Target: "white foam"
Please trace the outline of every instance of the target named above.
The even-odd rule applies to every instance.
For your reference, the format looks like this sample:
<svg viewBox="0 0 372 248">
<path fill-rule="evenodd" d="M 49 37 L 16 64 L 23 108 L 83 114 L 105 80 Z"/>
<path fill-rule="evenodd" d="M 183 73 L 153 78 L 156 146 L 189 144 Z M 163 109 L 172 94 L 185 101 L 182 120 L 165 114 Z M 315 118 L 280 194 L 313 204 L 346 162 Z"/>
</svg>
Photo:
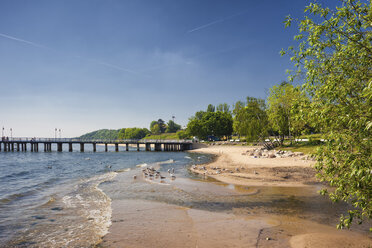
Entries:
<svg viewBox="0 0 372 248">
<path fill-rule="evenodd" d="M 145 167 L 149 164 L 145 163 L 140 164 L 136 165 L 136 167 Z"/>
<path fill-rule="evenodd" d="M 158 162 L 156 163 L 160 165 L 161 164 L 169 164 L 174 163 L 174 160 L 173 159 L 169 159 L 169 160 Z"/>
</svg>

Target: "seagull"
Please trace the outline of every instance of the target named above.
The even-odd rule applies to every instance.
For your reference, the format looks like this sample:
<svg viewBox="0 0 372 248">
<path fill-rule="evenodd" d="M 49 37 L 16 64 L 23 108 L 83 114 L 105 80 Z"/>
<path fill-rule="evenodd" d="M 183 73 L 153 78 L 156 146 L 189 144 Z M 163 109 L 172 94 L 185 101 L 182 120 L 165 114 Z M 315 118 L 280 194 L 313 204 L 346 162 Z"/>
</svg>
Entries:
<svg viewBox="0 0 372 248">
<path fill-rule="evenodd" d="M 137 179 L 137 176 L 135 175 L 134 174 L 133 179 Z"/>
<path fill-rule="evenodd" d="M 171 178 L 172 180 L 176 179 L 176 176 L 173 174 L 171 174 Z"/>
<path fill-rule="evenodd" d="M 160 176 L 161 179 L 165 179 L 167 177 L 163 176 Z"/>
</svg>

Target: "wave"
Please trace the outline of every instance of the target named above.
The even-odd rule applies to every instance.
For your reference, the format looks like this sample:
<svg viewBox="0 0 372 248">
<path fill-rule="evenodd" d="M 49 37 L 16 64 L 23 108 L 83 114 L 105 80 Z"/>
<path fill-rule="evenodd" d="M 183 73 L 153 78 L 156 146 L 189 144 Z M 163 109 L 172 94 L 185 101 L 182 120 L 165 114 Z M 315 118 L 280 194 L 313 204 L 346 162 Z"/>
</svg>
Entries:
<svg viewBox="0 0 372 248">
<path fill-rule="evenodd" d="M 149 164 L 145 163 L 140 164 L 136 165 L 136 167 L 145 167 Z"/>
<path fill-rule="evenodd" d="M 131 170 L 131 168 L 127 168 L 123 169 L 117 170 L 115 172 L 119 173 L 123 172 L 127 172 Z"/>
<path fill-rule="evenodd" d="M 169 160 L 158 162 L 156 163 L 160 165 L 163 164 L 171 164 L 175 162 L 173 159 L 169 159 Z"/>
<path fill-rule="evenodd" d="M 0 180 L 3 180 L 9 178 L 17 178 L 25 176 L 31 174 L 31 172 L 29 171 L 20 171 L 22 172 L 17 172 L 4 176 L 0 177 Z"/>
</svg>

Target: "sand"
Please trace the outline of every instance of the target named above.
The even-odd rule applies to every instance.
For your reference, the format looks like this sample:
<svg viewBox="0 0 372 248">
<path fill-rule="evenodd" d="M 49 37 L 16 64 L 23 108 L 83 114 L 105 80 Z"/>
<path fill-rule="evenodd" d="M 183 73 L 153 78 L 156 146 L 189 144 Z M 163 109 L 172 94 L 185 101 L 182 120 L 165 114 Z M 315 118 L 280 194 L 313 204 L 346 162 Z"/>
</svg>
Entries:
<svg viewBox="0 0 372 248">
<path fill-rule="evenodd" d="M 255 148 L 244 146 L 211 146 L 193 150 L 190 152 L 214 154 L 216 157 L 212 163 L 204 166 L 206 170 L 199 166 L 195 169 L 190 169 L 194 172 L 212 177 L 220 181 L 232 184 L 236 184 L 250 186 L 297 186 L 295 187 L 311 185 L 317 183 L 315 176 L 316 172 L 312 167 L 315 162 L 310 160 L 304 160 L 305 156 L 281 158 L 254 158 L 253 156 L 245 155 L 246 151 Z M 213 168 L 218 168 L 214 170 Z"/>
<path fill-rule="evenodd" d="M 233 208 L 229 211 L 211 211 L 153 201 L 129 199 L 113 200 L 112 205 L 113 211 L 112 224 L 107 235 L 103 238 L 102 247 L 227 247 L 290 247 L 294 248 L 357 247 L 365 248 L 372 247 L 371 235 L 364 231 L 336 230 L 337 217 L 317 214 L 322 212 L 323 205 L 318 206 L 316 193 L 315 189 L 319 183 L 315 180 L 314 161 L 303 160 L 299 157 L 283 158 L 253 158 L 244 154 L 249 147 L 229 146 L 213 146 L 194 150 L 190 152 L 216 154 L 214 161 L 208 164 L 198 166 L 193 172 L 203 174 L 208 171 L 208 176 L 223 182 L 224 186 L 220 187 L 218 183 L 180 178 L 174 181 L 171 187 L 187 192 L 199 192 L 210 195 L 217 195 L 214 201 L 219 202 L 220 197 L 227 197 L 241 194 L 248 195 L 259 202 L 256 208 Z M 261 201 L 267 197 L 266 193 L 262 195 L 263 191 L 270 191 L 271 195 L 285 194 L 284 201 L 291 200 L 301 209 L 300 214 L 296 213 L 285 212 L 286 208 L 280 209 L 269 199 L 267 205 Z M 309 202 L 303 202 L 299 200 L 301 195 L 309 196 Z M 222 174 L 216 174 L 215 166 Z M 201 167 L 206 166 L 206 171 Z"/>
</svg>

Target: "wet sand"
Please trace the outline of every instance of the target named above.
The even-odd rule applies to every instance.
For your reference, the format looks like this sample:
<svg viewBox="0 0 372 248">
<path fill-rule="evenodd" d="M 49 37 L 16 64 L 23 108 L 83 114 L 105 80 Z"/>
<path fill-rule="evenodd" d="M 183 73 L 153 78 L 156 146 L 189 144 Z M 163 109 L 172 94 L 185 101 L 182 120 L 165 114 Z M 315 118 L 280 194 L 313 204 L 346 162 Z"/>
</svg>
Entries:
<svg viewBox="0 0 372 248">
<path fill-rule="evenodd" d="M 361 226 L 355 226 L 351 230 L 339 230 L 335 228 L 339 214 L 345 210 L 345 205 L 333 205 L 326 199 L 318 195 L 317 191 L 320 187 L 313 176 L 315 174 L 310 174 L 312 162 L 306 161 L 298 161 L 292 158 L 274 159 L 253 159 L 241 154 L 248 147 L 212 147 L 193 151 L 218 155 L 215 161 L 204 166 L 215 166 L 231 169 L 244 167 L 245 173 L 225 173 L 221 175 L 210 175 L 205 178 L 196 179 L 180 177 L 166 185 L 161 186 L 174 190 L 165 192 L 173 197 L 179 192 L 194 196 L 175 203 L 162 200 L 132 199 L 113 199 L 112 206 L 112 226 L 100 245 L 102 247 L 263 247 L 291 247 L 295 248 L 310 247 L 372 247 L 371 235 L 368 231 L 368 223 Z M 140 178 L 131 184 L 152 184 L 141 178 L 140 172 L 133 171 L 124 175 L 120 180 L 128 180 L 136 173 Z M 298 174 L 294 177 L 280 177 L 278 173 Z M 194 173 L 202 173 L 195 169 Z M 252 178 L 253 173 L 258 178 Z M 160 199 L 166 198 L 164 194 Z"/>
</svg>

